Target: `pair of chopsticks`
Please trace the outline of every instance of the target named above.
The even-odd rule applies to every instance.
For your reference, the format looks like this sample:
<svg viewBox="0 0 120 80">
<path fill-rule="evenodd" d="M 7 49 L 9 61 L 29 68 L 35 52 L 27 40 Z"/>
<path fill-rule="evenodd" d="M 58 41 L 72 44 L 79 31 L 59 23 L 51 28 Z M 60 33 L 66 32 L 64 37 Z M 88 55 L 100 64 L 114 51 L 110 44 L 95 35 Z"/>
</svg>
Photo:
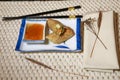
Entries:
<svg viewBox="0 0 120 80">
<path fill-rule="evenodd" d="M 74 16 L 75 15 L 69 16 L 43 16 L 35 17 L 35 16 L 48 14 L 53 13 L 65 11 L 69 10 L 67 11 L 72 11 L 72 10 L 81 8 L 81 6 L 74 6 L 72 7 L 62 8 L 60 9 L 48 11 L 39 13 L 31 14 L 19 16 L 11 17 L 3 17 L 2 20 L 12 20 L 26 18 L 69 18 L 82 17 L 82 15 L 78 15 Z"/>
</svg>

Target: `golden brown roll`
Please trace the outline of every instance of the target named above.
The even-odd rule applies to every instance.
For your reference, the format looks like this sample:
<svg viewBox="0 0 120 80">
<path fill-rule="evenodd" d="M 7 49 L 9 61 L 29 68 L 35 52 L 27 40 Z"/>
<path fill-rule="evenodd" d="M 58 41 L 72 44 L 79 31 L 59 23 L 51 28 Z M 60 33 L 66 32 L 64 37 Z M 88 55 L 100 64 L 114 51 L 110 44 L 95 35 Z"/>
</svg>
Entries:
<svg viewBox="0 0 120 80">
<path fill-rule="evenodd" d="M 46 36 L 46 38 L 53 42 L 53 43 L 58 44 L 59 44 L 69 39 L 75 35 L 74 31 L 69 27 L 64 27 L 65 32 L 61 35 L 58 35 L 55 33 L 54 32 Z"/>
<path fill-rule="evenodd" d="M 56 20 L 50 19 L 47 20 L 47 25 L 49 28 L 50 29 L 55 33 L 58 35 L 61 35 L 64 31 L 64 25 L 60 22 Z"/>
</svg>

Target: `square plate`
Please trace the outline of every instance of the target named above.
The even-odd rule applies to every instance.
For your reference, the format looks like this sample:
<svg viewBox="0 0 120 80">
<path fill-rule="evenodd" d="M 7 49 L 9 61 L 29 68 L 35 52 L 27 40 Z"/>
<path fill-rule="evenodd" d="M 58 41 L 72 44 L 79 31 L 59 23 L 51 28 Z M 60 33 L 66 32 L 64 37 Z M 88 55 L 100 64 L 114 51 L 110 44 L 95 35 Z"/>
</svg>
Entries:
<svg viewBox="0 0 120 80">
<path fill-rule="evenodd" d="M 22 22 L 19 34 L 18 39 L 15 50 L 17 51 L 26 52 L 41 51 L 39 52 L 44 51 L 53 51 L 68 52 L 78 52 L 82 50 L 81 39 L 81 34 L 80 30 L 81 24 L 81 18 L 72 18 L 74 19 L 66 18 L 52 18 L 52 19 L 60 21 L 61 23 L 65 25 L 70 27 L 71 28 L 72 28 L 75 33 L 75 35 L 73 37 L 66 41 L 60 44 L 55 44 L 49 41 L 48 42 L 48 43 L 43 44 L 39 43 L 35 44 L 30 44 L 24 40 L 25 26 L 28 21 L 34 21 L 36 22 L 43 21 L 42 23 L 46 24 L 47 19 L 29 19 L 31 20 L 27 19 L 23 19 Z"/>
</svg>

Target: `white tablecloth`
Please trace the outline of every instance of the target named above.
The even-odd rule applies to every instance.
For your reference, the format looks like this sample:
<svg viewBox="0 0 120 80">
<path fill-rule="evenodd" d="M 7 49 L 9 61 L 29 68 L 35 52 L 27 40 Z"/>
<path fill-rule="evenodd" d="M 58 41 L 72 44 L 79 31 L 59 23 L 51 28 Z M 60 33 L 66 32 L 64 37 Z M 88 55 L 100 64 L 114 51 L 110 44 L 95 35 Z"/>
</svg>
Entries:
<svg viewBox="0 0 120 80">
<path fill-rule="evenodd" d="M 113 10 L 118 13 L 119 19 L 119 24 L 120 22 L 120 1 L 118 0 L 70 0 L 66 1 L 33 1 L 27 2 L 29 1 L 21 2 L 17 1 L 9 2 L 0 2 L 0 80 L 88 80 L 86 79 L 91 80 L 120 80 L 120 71 L 116 71 L 111 73 L 99 72 L 94 72 L 82 70 L 83 58 L 83 54 L 81 53 L 35 53 L 27 53 L 23 54 L 14 50 L 17 41 L 21 20 L 6 21 L 2 21 L 2 17 L 5 16 L 16 16 L 34 13 L 56 9 L 61 8 L 67 7 L 69 6 L 80 5 L 83 7 L 82 8 L 71 12 L 71 11 L 62 12 L 58 13 L 50 14 L 48 15 L 61 15 L 80 14 L 85 14 L 89 12 L 94 12 L 100 10 L 105 11 L 109 10 Z M 42 62 L 56 69 L 61 70 L 68 72 L 71 72 L 89 76 L 88 78 L 75 75 L 52 71 L 48 69 L 46 69 L 42 67 L 32 63 L 26 60 L 24 57 L 29 57 L 41 62 Z M 119 25 L 119 32 L 120 30 L 120 23 Z M 119 38 L 120 36 L 120 31 L 119 33 Z"/>
</svg>

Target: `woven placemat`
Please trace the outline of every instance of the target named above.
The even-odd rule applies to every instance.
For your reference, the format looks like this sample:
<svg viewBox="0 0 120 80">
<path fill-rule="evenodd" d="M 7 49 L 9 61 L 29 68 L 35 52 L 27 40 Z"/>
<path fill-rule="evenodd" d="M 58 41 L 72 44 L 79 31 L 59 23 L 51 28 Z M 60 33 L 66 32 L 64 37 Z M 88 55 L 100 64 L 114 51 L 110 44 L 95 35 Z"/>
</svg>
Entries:
<svg viewBox="0 0 120 80">
<path fill-rule="evenodd" d="M 89 12 L 93 12 L 101 10 L 102 11 L 114 10 L 114 11 L 118 13 L 119 19 L 119 24 L 120 22 L 120 1 L 118 0 L 69 0 L 67 1 L 32 1 L 18 2 L 20 1 L 12 2 L 0 2 L 0 80 L 88 80 L 120 80 L 120 71 L 116 71 L 111 73 L 101 72 L 95 72 L 82 70 L 83 58 L 83 54 L 81 53 L 23 53 L 25 54 L 18 52 L 14 51 L 18 37 L 19 30 L 20 28 L 21 20 L 6 21 L 2 21 L 2 17 L 5 16 L 16 16 L 28 14 L 41 12 L 56 9 L 71 6 L 77 5 L 81 5 L 82 7 L 81 9 L 71 12 L 69 11 L 51 14 L 49 14 L 50 16 L 59 15 L 81 14 L 85 14 Z M 26 60 L 25 57 L 28 57 L 44 63 L 52 67 L 53 68 L 67 72 L 71 72 L 83 75 L 87 75 L 90 77 L 84 77 L 76 75 L 58 72 L 50 70 L 32 63 Z M 119 25 L 119 32 L 120 30 L 120 23 Z M 119 39 L 120 37 L 120 31 L 119 33 Z"/>
</svg>

